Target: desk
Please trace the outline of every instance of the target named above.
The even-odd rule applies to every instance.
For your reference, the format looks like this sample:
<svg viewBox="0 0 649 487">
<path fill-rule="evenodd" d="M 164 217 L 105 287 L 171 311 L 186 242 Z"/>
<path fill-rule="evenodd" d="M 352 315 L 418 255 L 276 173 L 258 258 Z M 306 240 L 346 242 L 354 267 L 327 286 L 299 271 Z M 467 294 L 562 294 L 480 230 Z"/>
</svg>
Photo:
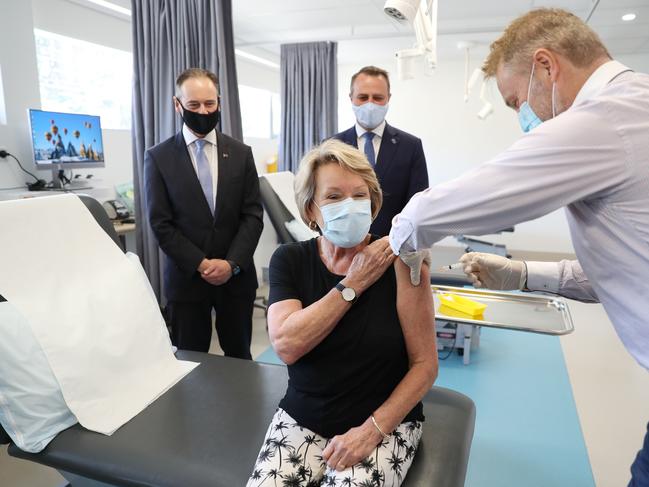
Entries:
<svg viewBox="0 0 649 487">
<path fill-rule="evenodd" d="M 269 423 L 287 384 L 287 367 L 199 353 L 178 351 L 179 358 L 201 362 L 198 367 L 133 419 L 109 437 L 87 431 L 78 424 L 61 433 L 39 454 L 28 454 L 11 445 L 9 449 L 10 455 L 57 468 L 71 483 L 72 487 L 96 486 L 217 487 L 244 487 L 251 472 Z M 475 406 L 470 399 L 457 392 L 434 386 L 424 400 L 425 423 L 423 437 L 417 454 L 403 487 L 460 487 L 464 484 L 475 419 Z"/>
</svg>

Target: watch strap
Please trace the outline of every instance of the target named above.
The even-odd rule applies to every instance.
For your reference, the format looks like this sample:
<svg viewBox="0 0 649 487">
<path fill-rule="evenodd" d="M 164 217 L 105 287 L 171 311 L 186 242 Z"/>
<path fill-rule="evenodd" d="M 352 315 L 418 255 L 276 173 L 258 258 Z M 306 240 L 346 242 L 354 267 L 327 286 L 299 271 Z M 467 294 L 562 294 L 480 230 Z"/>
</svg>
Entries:
<svg viewBox="0 0 649 487">
<path fill-rule="evenodd" d="M 230 260 L 226 261 L 228 262 L 231 268 L 233 277 L 234 276 L 237 276 L 241 271 L 241 269 L 239 265 L 235 262 Z"/>
</svg>

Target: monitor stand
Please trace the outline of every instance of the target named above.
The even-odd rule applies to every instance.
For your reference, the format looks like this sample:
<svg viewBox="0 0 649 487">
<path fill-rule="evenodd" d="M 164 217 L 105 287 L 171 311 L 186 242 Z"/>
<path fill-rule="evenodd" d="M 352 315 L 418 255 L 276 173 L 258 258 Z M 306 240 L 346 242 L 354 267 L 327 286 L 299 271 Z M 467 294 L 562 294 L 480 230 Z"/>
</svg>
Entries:
<svg viewBox="0 0 649 487">
<path fill-rule="evenodd" d="M 73 191 L 78 190 L 88 190 L 93 188 L 91 186 L 83 185 L 77 186 L 65 176 L 65 171 L 60 166 L 52 169 L 52 184 L 51 189 L 56 190 L 69 190 Z"/>
<path fill-rule="evenodd" d="M 62 189 L 63 186 L 62 181 L 62 177 L 64 177 L 64 170 L 59 167 L 56 167 L 52 169 L 52 188 L 55 189 Z"/>
</svg>

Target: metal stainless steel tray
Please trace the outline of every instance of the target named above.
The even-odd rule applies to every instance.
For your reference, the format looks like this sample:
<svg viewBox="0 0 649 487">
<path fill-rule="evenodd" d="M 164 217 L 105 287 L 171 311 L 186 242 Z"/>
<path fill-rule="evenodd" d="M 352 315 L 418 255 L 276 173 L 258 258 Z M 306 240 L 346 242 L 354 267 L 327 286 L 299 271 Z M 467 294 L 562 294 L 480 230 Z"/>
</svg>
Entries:
<svg viewBox="0 0 649 487">
<path fill-rule="evenodd" d="M 531 332 L 553 335 L 563 335 L 573 332 L 574 328 L 568 305 L 563 298 L 528 293 L 508 292 L 485 290 L 448 286 L 431 285 L 435 303 L 436 319 L 466 324 Z M 437 293 L 449 293 L 464 297 L 488 305 L 481 317 L 477 318 L 453 310 L 443 313 L 439 311 L 440 303 Z"/>
</svg>

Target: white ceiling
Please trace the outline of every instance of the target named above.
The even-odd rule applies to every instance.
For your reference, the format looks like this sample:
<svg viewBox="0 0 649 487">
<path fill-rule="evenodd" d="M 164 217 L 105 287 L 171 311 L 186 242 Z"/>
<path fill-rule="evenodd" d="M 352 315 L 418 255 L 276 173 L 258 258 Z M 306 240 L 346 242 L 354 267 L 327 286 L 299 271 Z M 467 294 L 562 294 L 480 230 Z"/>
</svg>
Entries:
<svg viewBox="0 0 649 487">
<path fill-rule="evenodd" d="M 279 46 L 283 43 L 331 40 L 339 41 L 338 59 L 341 64 L 355 63 L 355 58 L 365 59 L 370 55 L 391 57 L 395 50 L 410 46 L 414 40 L 413 28 L 398 23 L 383 13 L 384 0 L 233 0 L 234 30 L 236 47 L 275 61 L 279 59 Z M 440 57 L 463 56 L 457 48 L 458 41 L 474 41 L 485 47 L 497 37 L 511 20 L 533 8 L 546 6 L 565 8 L 585 19 L 595 4 L 594 0 L 500 0 L 496 1 L 476 0 L 439 0 L 438 48 Z M 649 53 L 649 0 L 600 0 L 590 20 L 590 25 L 598 32 L 613 55 Z M 623 22 L 620 17 L 627 12 L 637 13 L 637 19 L 632 22 Z"/>
</svg>

